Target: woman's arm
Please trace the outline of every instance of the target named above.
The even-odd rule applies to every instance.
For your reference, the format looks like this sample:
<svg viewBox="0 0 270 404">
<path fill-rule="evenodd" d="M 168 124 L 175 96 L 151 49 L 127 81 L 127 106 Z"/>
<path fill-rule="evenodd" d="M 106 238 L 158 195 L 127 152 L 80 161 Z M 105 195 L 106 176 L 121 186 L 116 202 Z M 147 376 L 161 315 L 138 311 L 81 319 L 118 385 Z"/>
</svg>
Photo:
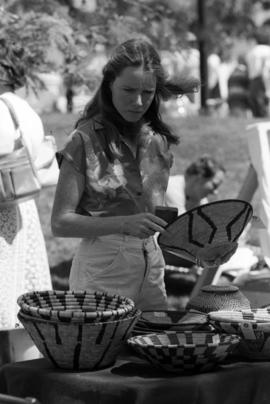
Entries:
<svg viewBox="0 0 270 404">
<path fill-rule="evenodd" d="M 51 226 L 53 234 L 58 237 L 87 238 L 91 238 L 106 235 L 119 233 L 126 234 L 141 238 L 145 238 L 157 232 L 162 232 L 167 224 L 165 221 L 150 213 L 143 213 L 127 216 L 95 217 L 79 215 L 76 211 L 78 205 L 84 190 L 85 184 L 85 180 L 84 176 L 74 169 L 70 163 L 63 159 L 61 167 L 59 180 L 57 185 L 51 220 Z"/>
<path fill-rule="evenodd" d="M 243 183 L 242 187 L 239 192 L 238 197 L 238 199 L 243 200 L 249 202 L 251 201 L 258 186 L 258 181 L 256 172 L 252 164 L 250 164 L 249 168 Z"/>
</svg>

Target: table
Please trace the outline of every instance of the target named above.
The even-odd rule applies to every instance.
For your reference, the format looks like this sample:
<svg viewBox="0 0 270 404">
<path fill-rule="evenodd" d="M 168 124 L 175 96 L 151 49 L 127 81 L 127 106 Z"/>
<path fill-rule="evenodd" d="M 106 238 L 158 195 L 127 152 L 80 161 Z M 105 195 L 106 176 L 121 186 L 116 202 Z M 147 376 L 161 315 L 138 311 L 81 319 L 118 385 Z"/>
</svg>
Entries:
<svg viewBox="0 0 270 404">
<path fill-rule="evenodd" d="M 90 371 L 72 372 L 55 369 L 46 358 L 4 365 L 0 370 L 0 393 L 15 395 L 21 397 L 31 396 L 37 398 L 41 404 L 218 404 L 270 404 L 270 362 L 240 362 L 223 365 L 213 372 L 182 376 L 173 374 L 164 373 L 155 369 L 143 360 L 131 355 L 122 355 L 112 367 L 96 371 Z"/>
</svg>

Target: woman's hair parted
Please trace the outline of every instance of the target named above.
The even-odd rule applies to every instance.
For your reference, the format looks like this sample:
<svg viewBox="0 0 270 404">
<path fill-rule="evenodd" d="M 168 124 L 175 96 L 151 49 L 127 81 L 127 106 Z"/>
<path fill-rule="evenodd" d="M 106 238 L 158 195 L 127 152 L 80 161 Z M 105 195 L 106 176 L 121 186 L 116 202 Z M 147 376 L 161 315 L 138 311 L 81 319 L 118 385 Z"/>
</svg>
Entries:
<svg viewBox="0 0 270 404">
<path fill-rule="evenodd" d="M 76 123 L 75 128 L 81 122 L 86 120 L 100 113 L 107 123 L 112 123 L 116 126 L 122 120 L 117 111 L 113 105 L 110 85 L 122 72 L 126 67 L 138 67 L 142 66 L 144 70 L 152 72 L 156 77 L 156 89 L 154 98 L 149 108 L 142 119 L 151 127 L 154 132 L 164 135 L 169 143 L 177 144 L 179 140 L 177 136 L 173 134 L 171 130 L 162 120 L 159 110 L 161 100 L 166 101 L 173 97 L 178 96 L 196 91 L 199 84 L 197 79 L 180 77 L 172 79 L 168 77 L 161 63 L 160 57 L 154 46 L 149 42 L 143 39 L 138 38 L 128 40 L 121 44 L 115 48 L 103 70 L 103 77 L 100 85 L 95 95 L 86 106 L 80 118 Z"/>
</svg>

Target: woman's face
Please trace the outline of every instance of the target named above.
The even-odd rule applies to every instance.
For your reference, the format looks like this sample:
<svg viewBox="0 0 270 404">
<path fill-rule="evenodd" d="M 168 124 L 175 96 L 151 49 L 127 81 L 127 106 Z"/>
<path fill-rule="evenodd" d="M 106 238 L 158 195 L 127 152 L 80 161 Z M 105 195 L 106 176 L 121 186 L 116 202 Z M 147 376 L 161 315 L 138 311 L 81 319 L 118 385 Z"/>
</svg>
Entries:
<svg viewBox="0 0 270 404">
<path fill-rule="evenodd" d="M 121 116 L 128 122 L 136 122 L 140 120 L 152 103 L 156 89 L 156 76 L 151 72 L 143 70 L 143 67 L 126 67 L 111 85 L 112 99 L 113 105 Z"/>
</svg>

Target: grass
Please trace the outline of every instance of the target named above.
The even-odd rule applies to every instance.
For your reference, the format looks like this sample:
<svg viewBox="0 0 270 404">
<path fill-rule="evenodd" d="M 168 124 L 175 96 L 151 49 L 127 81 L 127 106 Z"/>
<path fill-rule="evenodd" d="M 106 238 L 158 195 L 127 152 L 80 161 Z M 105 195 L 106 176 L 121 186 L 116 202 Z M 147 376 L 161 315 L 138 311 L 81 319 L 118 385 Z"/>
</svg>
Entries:
<svg viewBox="0 0 270 404">
<path fill-rule="evenodd" d="M 225 181 L 220 188 L 219 195 L 220 199 L 232 198 L 236 197 L 245 176 L 249 162 L 249 158 L 246 137 L 246 125 L 251 122 L 246 119 L 226 117 L 225 118 L 210 116 L 195 116 L 184 118 L 170 118 L 168 114 L 167 120 L 180 137 L 180 144 L 173 147 L 174 159 L 174 164 L 172 168 L 172 174 L 178 173 L 182 173 L 187 165 L 199 155 L 206 153 L 216 157 L 225 166 L 227 174 Z M 49 261 L 51 267 L 60 266 L 61 271 L 61 263 L 69 261 L 73 256 L 78 243 L 77 239 L 56 238 L 52 236 L 50 228 L 50 218 L 55 188 L 50 188 L 42 191 L 38 201 L 38 207 L 48 253 Z M 51 133 L 55 137 L 58 149 L 62 148 L 68 135 L 72 129 L 77 116 L 72 114 L 65 114 L 53 113 L 42 116 L 43 121 L 46 133 Z M 251 234 L 250 239 L 256 245 L 256 234 Z M 253 202 L 256 214 L 256 197 Z"/>
</svg>

